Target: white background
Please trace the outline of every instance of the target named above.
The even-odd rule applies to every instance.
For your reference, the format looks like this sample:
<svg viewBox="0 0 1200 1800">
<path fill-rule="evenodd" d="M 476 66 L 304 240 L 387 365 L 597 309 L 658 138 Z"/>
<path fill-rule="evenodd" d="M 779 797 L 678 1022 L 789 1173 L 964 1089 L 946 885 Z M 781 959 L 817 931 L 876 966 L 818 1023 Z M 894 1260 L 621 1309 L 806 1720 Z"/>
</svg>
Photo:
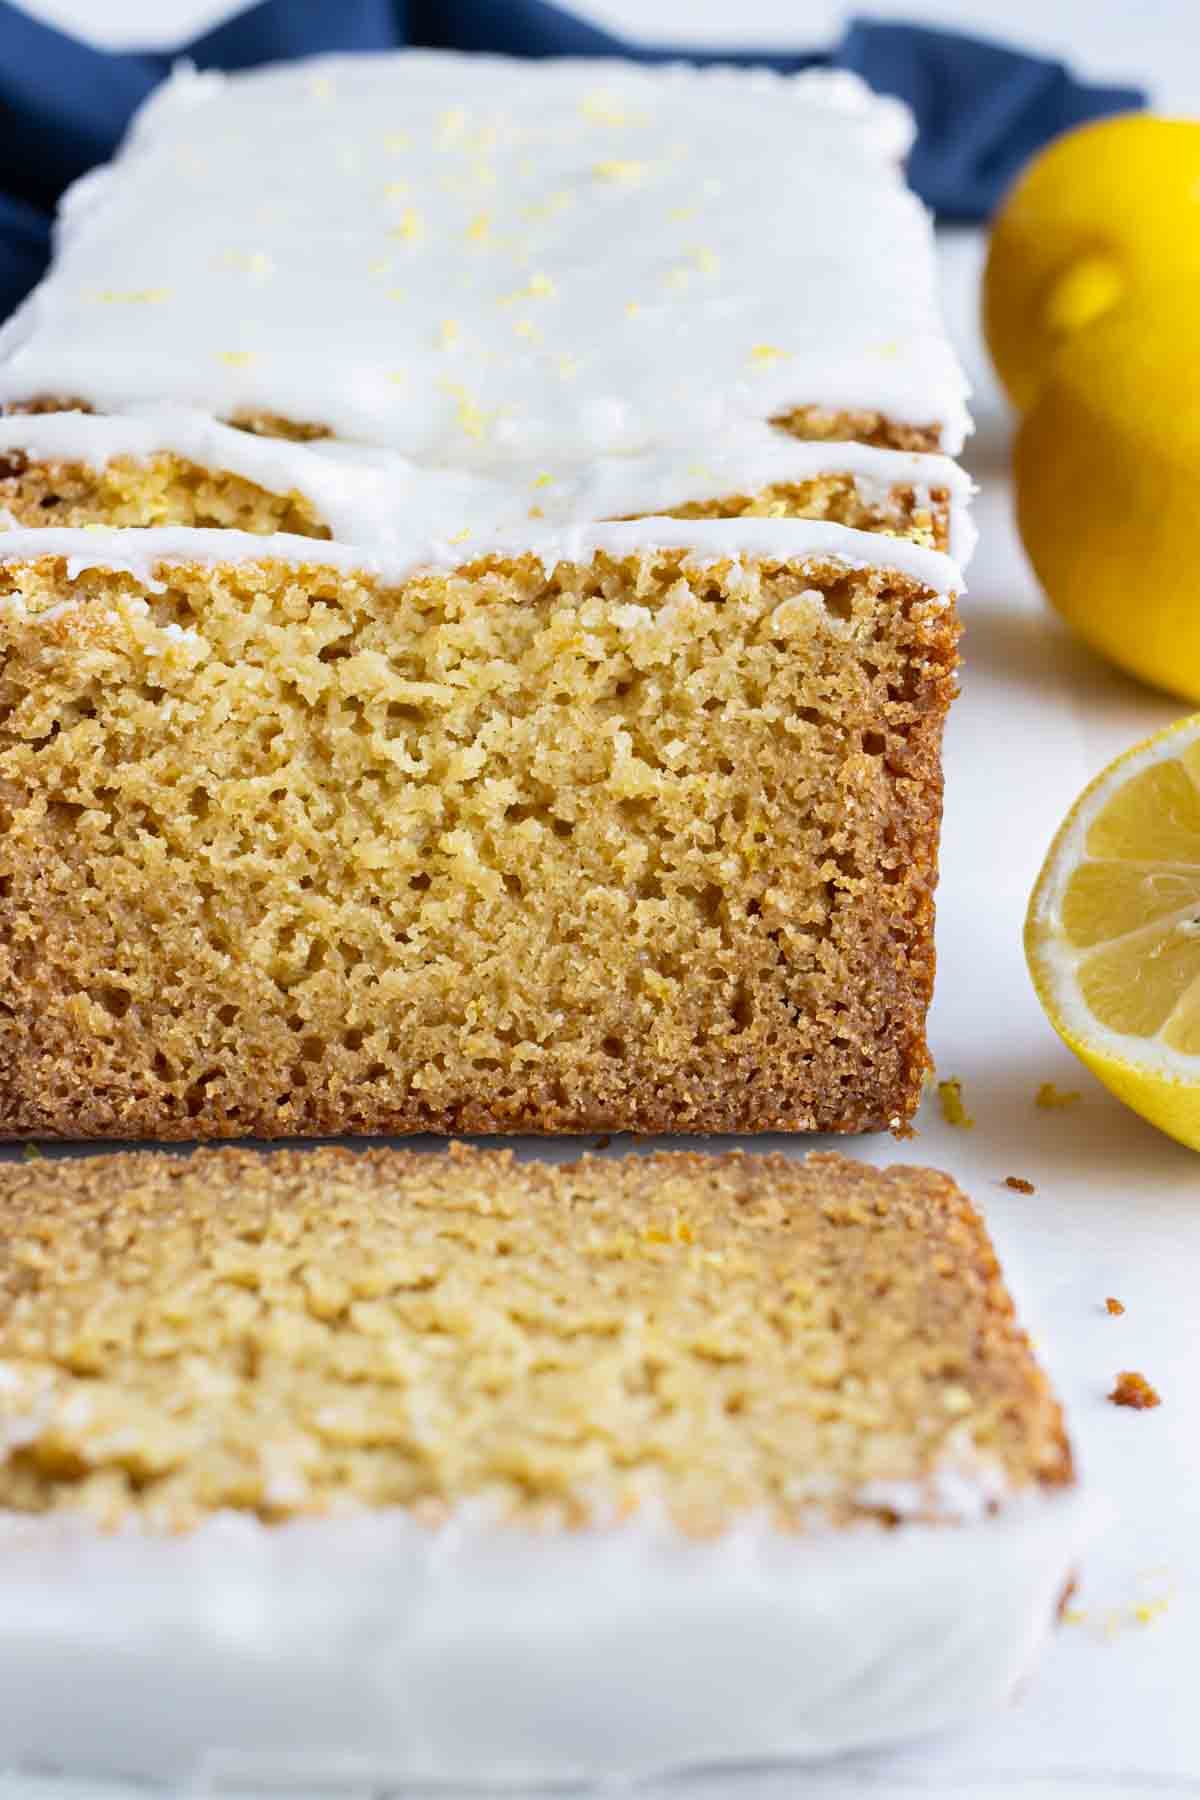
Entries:
<svg viewBox="0 0 1200 1800">
<path fill-rule="evenodd" d="M 939 983 L 930 1036 L 941 1073 L 960 1075 L 975 1129 L 953 1132 L 926 1106 L 918 1139 L 900 1154 L 949 1168 L 984 1209 L 1020 1304 L 1067 1405 L 1086 1478 L 1109 1498 L 1114 1519 L 1086 1560 L 1076 1604 L 1083 1618 L 1063 1628 L 1017 1707 L 979 1730 L 862 1765 L 738 1786 L 738 1795 L 837 1797 L 935 1794 L 973 1800 L 1200 1794 L 1200 1161 L 1122 1111 L 1060 1047 L 1042 1017 L 1025 975 L 1019 935 L 1027 894 L 1054 828 L 1079 789 L 1111 756 L 1185 709 L 1117 675 L 1066 636 L 1039 600 L 1010 524 L 1006 417 L 985 368 L 975 323 L 980 237 L 957 232 L 941 245 L 948 317 L 976 381 L 979 429 L 966 457 L 980 483 L 981 549 L 971 573 L 963 687 L 947 741 L 947 802 L 939 917 Z M 1164 109 L 1200 113 L 1200 5 L 1187 0 L 876 0 L 862 10 L 962 24 L 1064 56 L 1084 75 L 1146 83 Z M 821 0 L 786 5 L 780 0 L 589 0 L 588 14 L 644 38 L 812 46 L 836 36 L 844 9 Z M 111 43 L 168 43 L 233 9 L 198 0 L 38 0 L 28 8 Z M 1104 1398 L 1117 1368 L 1142 1368 L 1164 1395 L 1157 1413 L 1114 1409 Z M 1046 1079 L 1083 1096 L 1069 1111 L 1039 1112 L 1032 1096 Z M 853 1147 L 872 1161 L 896 1159 L 888 1140 Z M 1032 1179 L 1038 1192 L 1025 1198 L 1002 1185 L 1008 1173 Z M 49 1791 L 0 1781 L 0 1800 Z M 1125 1317 L 1110 1319 L 1102 1304 L 1109 1293 L 1125 1302 Z"/>
</svg>

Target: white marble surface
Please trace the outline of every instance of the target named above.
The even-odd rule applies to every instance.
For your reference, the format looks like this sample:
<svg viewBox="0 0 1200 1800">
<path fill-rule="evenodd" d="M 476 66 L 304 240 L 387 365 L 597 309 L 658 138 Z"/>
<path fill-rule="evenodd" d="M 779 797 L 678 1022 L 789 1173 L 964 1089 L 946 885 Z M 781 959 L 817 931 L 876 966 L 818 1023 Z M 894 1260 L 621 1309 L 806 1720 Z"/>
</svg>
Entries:
<svg viewBox="0 0 1200 1800">
<path fill-rule="evenodd" d="M 1108 669 L 1059 628 L 1038 597 L 1011 527 L 1005 417 L 985 376 L 973 321 L 980 242 L 964 233 L 942 243 L 948 309 L 980 387 L 979 431 L 967 455 L 983 488 L 977 514 L 982 536 L 968 597 L 965 681 L 947 740 L 947 805 L 939 915 L 940 976 L 930 1035 L 941 1072 L 961 1076 L 975 1128 L 953 1131 L 927 1106 L 911 1146 L 864 1140 L 853 1148 L 871 1160 L 919 1159 L 949 1168 L 984 1209 L 1020 1305 L 1066 1403 L 1085 1474 L 1111 1499 L 1114 1520 L 1083 1568 L 1075 1622 L 1065 1626 L 1018 1704 L 987 1726 L 963 1736 L 825 1770 L 716 1777 L 669 1791 L 713 1800 L 837 1800 L 953 1796 L 953 1800 L 1135 1800 L 1142 1795 L 1200 1795 L 1200 1529 L 1200 1344 L 1194 1326 L 1200 1258 L 1200 1161 L 1124 1112 L 1061 1047 L 1043 1018 L 1025 973 L 1019 935 L 1027 893 L 1054 828 L 1083 783 L 1111 756 L 1184 710 Z M 927 4 L 921 10 L 1070 51 L 1096 75 L 1133 70 L 1179 108 L 1200 102 L 1200 34 L 1193 0 L 1045 4 Z M 163 0 L 152 10 L 134 0 L 38 0 L 39 10 L 103 20 L 111 35 L 167 37 L 216 5 Z M 744 0 L 737 35 L 812 40 L 833 26 L 831 5 L 785 10 L 767 0 Z M 592 11 L 711 36 L 722 5 L 614 2 Z M 114 1800 L 114 1788 L 0 1777 L 0 1800 Z M 1134 1414 L 1104 1399 L 1117 1369 L 1142 1368 L 1164 1395 L 1159 1411 Z M 1079 1104 L 1062 1112 L 1038 1111 L 1032 1096 L 1045 1079 L 1081 1093 Z M 1008 1173 L 1032 1179 L 1038 1191 L 1028 1198 L 1003 1187 Z M 319 1799 L 364 1800 L 368 1790 L 353 1782 Z M 1125 1302 L 1123 1318 L 1105 1314 L 1106 1294 Z"/>
</svg>

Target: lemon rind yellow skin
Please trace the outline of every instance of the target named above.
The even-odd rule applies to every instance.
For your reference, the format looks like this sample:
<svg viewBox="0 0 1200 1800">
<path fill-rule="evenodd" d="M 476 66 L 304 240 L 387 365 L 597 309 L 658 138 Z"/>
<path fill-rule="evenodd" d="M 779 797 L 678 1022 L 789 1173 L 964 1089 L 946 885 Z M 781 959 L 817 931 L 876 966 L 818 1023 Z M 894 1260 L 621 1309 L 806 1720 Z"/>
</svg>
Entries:
<svg viewBox="0 0 1200 1800">
<path fill-rule="evenodd" d="M 1082 126 L 1064 134 L 1031 162 L 1003 203 L 992 227 L 983 285 L 983 330 L 1001 382 L 1018 413 L 1029 410 L 1061 344 L 1117 306 L 1141 311 L 1154 291 L 1200 281 L 1200 130 L 1196 122 L 1129 113 Z"/>
<path fill-rule="evenodd" d="M 1087 125 L 1063 135 L 1033 160 L 1002 206 L 993 228 L 984 280 L 984 319 L 988 344 L 1002 380 L 1022 417 L 1013 450 L 1019 531 L 1041 585 L 1059 613 L 1090 646 L 1139 679 L 1200 703 L 1200 575 L 1195 543 L 1200 483 L 1200 402 L 1195 379 L 1196 323 L 1200 315 L 1200 122 L 1133 113 Z"/>
<path fill-rule="evenodd" d="M 1175 1061 L 1195 1068 L 1194 1080 L 1167 1073 L 1138 1054 L 1139 1039 L 1114 1033 L 1098 1023 L 1087 1038 L 1064 1018 L 1063 975 L 1048 952 L 1056 940 L 1057 891 L 1063 886 L 1064 852 L 1124 781 L 1157 756 L 1167 754 L 1174 740 L 1200 740 L 1200 713 L 1181 719 L 1126 751 L 1100 772 L 1078 797 L 1054 837 L 1030 897 L 1024 931 L 1025 954 L 1036 994 L 1059 1038 L 1118 1100 L 1170 1137 L 1193 1150 L 1200 1150 L 1200 1058 L 1176 1054 Z"/>
<path fill-rule="evenodd" d="M 1195 319 L 1200 316 L 1200 285 L 1161 296 L 1151 325 L 1123 306 L 1060 348 L 1031 409 L 1020 422 L 1014 443 L 1013 465 L 1018 527 L 1035 572 L 1053 606 L 1086 642 L 1129 673 L 1193 702 L 1200 702 L 1200 405 L 1195 397 Z"/>
</svg>

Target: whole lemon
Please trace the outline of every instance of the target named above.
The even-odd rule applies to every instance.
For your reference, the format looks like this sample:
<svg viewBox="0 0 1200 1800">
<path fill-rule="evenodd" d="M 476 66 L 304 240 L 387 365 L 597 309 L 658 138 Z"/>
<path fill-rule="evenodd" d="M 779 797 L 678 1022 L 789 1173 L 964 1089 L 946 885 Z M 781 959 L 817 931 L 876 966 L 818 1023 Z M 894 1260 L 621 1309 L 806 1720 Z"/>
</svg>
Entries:
<svg viewBox="0 0 1200 1800">
<path fill-rule="evenodd" d="M 1054 606 L 1083 638 L 1117 665 L 1159 687 L 1200 703 L 1200 352 L 1195 341 L 1200 312 L 1200 283 L 1167 288 L 1147 307 L 1121 306 L 1062 344 L 1044 376 L 1036 400 L 1018 426 L 1013 463 L 1018 529 L 1038 577 Z"/>
<path fill-rule="evenodd" d="M 1196 342 L 1200 308 L 1200 123 L 1131 115 L 1071 131 L 1035 160 L 1002 208 L 990 244 L 984 291 L 985 331 L 998 372 L 1022 416 L 1013 453 L 1017 514 L 1022 540 L 1048 597 L 1081 636 L 1118 665 L 1160 687 L 1200 702 L 1200 576 L 1196 548 L 1200 503 L 1200 364 Z"/>
<path fill-rule="evenodd" d="M 1200 123 L 1132 113 L 1081 127 L 1064 134 L 1033 160 L 1004 201 L 993 225 L 984 279 L 984 328 L 989 350 L 1006 391 L 1019 412 L 1029 408 L 1061 344 L 1118 305 L 1140 310 L 1165 287 L 1200 279 Z"/>
</svg>

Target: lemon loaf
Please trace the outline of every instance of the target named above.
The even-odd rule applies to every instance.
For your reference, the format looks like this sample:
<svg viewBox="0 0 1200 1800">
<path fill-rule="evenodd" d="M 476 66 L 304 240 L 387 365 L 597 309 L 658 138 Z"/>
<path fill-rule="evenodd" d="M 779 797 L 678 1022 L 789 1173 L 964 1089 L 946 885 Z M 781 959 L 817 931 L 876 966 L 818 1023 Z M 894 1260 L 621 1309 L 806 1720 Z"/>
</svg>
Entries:
<svg viewBox="0 0 1200 1800">
<path fill-rule="evenodd" d="M 943 717 L 954 688 L 957 567 L 940 553 L 873 534 L 792 519 L 638 521 L 530 535 L 472 558 L 462 546 L 367 558 L 350 545 L 213 530 L 15 531 L 0 535 L 0 879 L 2 883 L 0 1129 L 7 1135 L 194 1137 L 338 1132 L 827 1129 L 901 1128 L 917 1104 L 925 1070 Z"/>
<path fill-rule="evenodd" d="M 924 1169 L 875 1169 L 838 1158 L 659 1155 L 550 1165 L 452 1147 L 446 1155 L 350 1150 L 149 1152 L 5 1165 L 0 1185 L 0 1762 L 181 1778 L 299 1778 L 528 1780 L 635 1774 L 687 1764 L 829 1753 L 961 1722 L 1007 1695 L 1051 1622 L 1074 1564 L 1083 1513 L 1058 1407 L 1019 1327 L 980 1219 L 949 1178 Z"/>
<path fill-rule="evenodd" d="M 942 721 L 951 695 L 969 485 L 952 460 L 966 427 L 962 378 L 937 319 L 929 223 L 901 176 L 907 115 L 850 79 L 407 54 L 333 59 L 227 77 L 180 73 L 142 109 L 118 158 L 67 196 L 50 274 L 0 334 L 0 633 L 0 996 L 12 1025 L 0 1045 L 0 1133 L 172 1137 L 357 1131 L 903 1129 L 920 1095 L 932 971 Z M 848 203 L 871 218 L 869 233 L 844 232 Z"/>
</svg>

